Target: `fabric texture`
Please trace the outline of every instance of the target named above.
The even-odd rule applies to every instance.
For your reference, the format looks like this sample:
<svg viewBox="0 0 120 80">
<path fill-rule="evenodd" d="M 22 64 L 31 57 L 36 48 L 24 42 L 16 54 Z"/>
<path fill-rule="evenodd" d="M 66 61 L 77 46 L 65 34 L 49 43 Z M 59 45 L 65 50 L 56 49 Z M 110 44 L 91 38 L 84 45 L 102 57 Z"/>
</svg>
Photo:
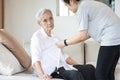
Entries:
<svg viewBox="0 0 120 80">
<path fill-rule="evenodd" d="M 10 75 L 20 72 L 22 72 L 24 69 L 20 64 L 19 62 L 13 54 L 6 48 L 0 43 L 0 74 L 5 75 Z"/>
<path fill-rule="evenodd" d="M 27 53 L 17 40 L 9 33 L 3 29 L 0 29 L 0 42 L 4 44 L 14 55 L 18 60 L 20 63 L 24 68 L 28 68 L 30 66 L 31 60 Z"/>
</svg>

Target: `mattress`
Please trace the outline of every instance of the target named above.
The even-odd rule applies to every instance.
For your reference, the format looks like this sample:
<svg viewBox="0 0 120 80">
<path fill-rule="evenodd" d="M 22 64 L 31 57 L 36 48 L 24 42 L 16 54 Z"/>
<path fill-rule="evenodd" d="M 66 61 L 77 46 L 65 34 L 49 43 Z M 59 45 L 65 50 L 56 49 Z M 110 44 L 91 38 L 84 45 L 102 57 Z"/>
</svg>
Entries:
<svg viewBox="0 0 120 80">
<path fill-rule="evenodd" d="M 24 72 L 10 76 L 0 75 L 0 80 L 40 80 L 38 77 L 33 75 L 33 74 L 27 72 Z M 61 79 L 51 79 L 54 80 L 63 80 Z"/>
</svg>

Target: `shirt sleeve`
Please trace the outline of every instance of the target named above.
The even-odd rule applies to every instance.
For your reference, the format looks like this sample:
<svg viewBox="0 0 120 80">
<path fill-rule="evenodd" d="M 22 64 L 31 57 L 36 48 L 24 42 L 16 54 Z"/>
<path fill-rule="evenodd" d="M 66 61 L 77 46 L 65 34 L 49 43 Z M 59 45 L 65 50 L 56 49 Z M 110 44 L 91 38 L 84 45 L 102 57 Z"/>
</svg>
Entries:
<svg viewBox="0 0 120 80">
<path fill-rule="evenodd" d="M 65 60 L 70 56 L 66 54 L 68 53 L 63 53 L 63 56 Z"/>
<path fill-rule="evenodd" d="M 31 40 L 30 48 L 31 50 L 31 54 L 32 62 L 32 66 L 36 61 L 40 61 L 41 59 L 42 53 L 41 52 L 41 48 L 40 48 L 38 39 L 35 37 L 34 36 Z"/>
<path fill-rule="evenodd" d="M 88 28 L 88 16 L 89 18 L 88 14 L 87 7 L 83 5 L 81 5 L 81 7 L 80 5 L 76 14 L 77 22 L 78 27 L 78 31 L 83 30 L 89 29 Z"/>
</svg>

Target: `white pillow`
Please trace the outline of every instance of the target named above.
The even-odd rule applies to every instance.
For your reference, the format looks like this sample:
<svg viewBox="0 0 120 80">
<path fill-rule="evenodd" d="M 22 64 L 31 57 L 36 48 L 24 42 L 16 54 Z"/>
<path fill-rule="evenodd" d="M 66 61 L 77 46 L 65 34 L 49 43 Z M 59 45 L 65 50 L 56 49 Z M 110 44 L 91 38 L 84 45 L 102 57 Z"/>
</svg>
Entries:
<svg viewBox="0 0 120 80">
<path fill-rule="evenodd" d="M 5 47 L 0 43 L 0 74 L 5 75 L 10 75 L 20 72 L 24 70 L 23 68 L 18 61 L 14 55 Z"/>
</svg>

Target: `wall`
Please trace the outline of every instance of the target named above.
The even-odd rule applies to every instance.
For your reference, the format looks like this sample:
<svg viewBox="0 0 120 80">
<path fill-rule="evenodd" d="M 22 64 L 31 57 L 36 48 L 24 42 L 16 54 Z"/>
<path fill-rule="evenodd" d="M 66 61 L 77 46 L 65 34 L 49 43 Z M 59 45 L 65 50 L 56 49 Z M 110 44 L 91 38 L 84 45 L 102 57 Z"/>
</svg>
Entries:
<svg viewBox="0 0 120 80">
<path fill-rule="evenodd" d="M 38 9 L 41 8 L 50 8 L 54 14 L 52 15 L 54 15 L 55 27 L 54 31 L 56 35 L 58 35 L 61 39 L 64 38 L 71 36 L 69 35 L 74 35 L 74 32 L 75 34 L 77 27 L 76 29 L 74 17 L 62 17 L 56 16 L 56 9 L 55 11 L 56 6 L 55 3 L 56 5 L 56 0 L 52 0 L 52 2 L 48 0 L 5 0 L 5 19 L 4 26 L 5 24 L 5 29 L 13 35 L 20 43 L 24 45 L 24 43 L 30 41 L 30 39 L 33 33 L 38 29 L 39 29 L 39 26 L 37 24 L 35 19 L 35 15 Z M 68 24 L 69 23 L 71 24 Z"/>
<path fill-rule="evenodd" d="M 22 44 L 26 42 L 30 41 L 30 39 L 32 35 L 39 27 L 36 22 L 35 17 L 35 13 L 36 13 L 38 9 L 43 8 L 50 8 L 54 14 L 55 22 L 55 31 L 56 35 L 57 35 L 61 38 L 67 38 L 72 35 L 74 35 L 77 29 L 76 24 L 74 18 L 74 17 L 70 16 L 72 17 L 62 17 L 56 16 L 56 12 L 58 14 L 56 11 L 56 7 L 58 7 L 58 5 L 56 5 L 56 0 L 51 0 L 53 1 L 49 0 L 4 0 L 5 6 L 5 17 L 4 21 L 5 29 L 8 31 L 19 40 Z M 115 0 L 116 2 L 116 12 L 119 16 L 120 14 L 120 0 Z"/>
<path fill-rule="evenodd" d="M 39 28 L 36 23 L 35 16 L 36 12 L 40 9 L 43 8 L 47 8 L 51 9 L 55 16 L 56 12 L 56 0 L 51 0 L 53 1 L 49 0 L 4 0 L 5 6 L 5 14 L 4 14 L 5 16 L 4 21 L 5 19 L 4 25 L 6 30 L 7 30 L 20 41 L 23 42 L 28 41 L 33 33 L 37 29 Z"/>
<path fill-rule="evenodd" d="M 0 29 L 2 26 L 2 0 L 0 0 Z"/>
<path fill-rule="evenodd" d="M 116 14 L 120 17 L 120 0 L 115 0 L 115 10 Z"/>
<path fill-rule="evenodd" d="M 77 29 L 75 17 L 71 16 L 67 17 L 63 16 L 59 16 L 55 17 L 55 27 L 54 31 L 56 35 L 57 35 L 62 39 L 68 38 L 69 37 L 73 35 L 77 32 Z"/>
</svg>

